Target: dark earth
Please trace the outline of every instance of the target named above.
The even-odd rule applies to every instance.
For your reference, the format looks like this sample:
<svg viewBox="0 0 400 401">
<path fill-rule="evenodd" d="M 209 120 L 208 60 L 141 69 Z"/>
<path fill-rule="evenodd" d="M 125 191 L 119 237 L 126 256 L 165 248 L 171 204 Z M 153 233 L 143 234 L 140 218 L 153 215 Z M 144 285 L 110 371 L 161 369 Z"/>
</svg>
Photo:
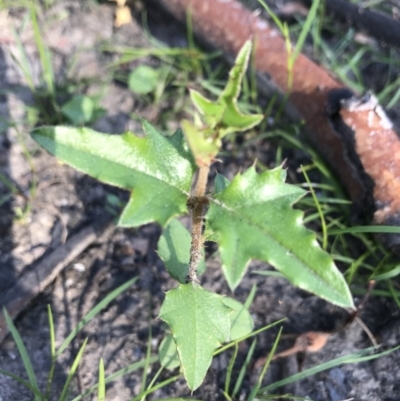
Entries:
<svg viewBox="0 0 400 401">
<path fill-rule="evenodd" d="M 50 361 L 49 334 L 46 305 L 51 305 L 56 329 L 56 345 L 60 344 L 86 313 L 116 287 L 133 277 L 139 278 L 132 287 L 114 301 L 88 324 L 58 360 L 51 399 L 58 399 L 73 360 L 84 339 L 89 339 L 68 399 L 72 399 L 97 381 L 99 358 L 103 358 L 107 375 L 145 357 L 151 328 L 151 352 L 155 355 L 168 329 L 157 316 L 166 292 L 177 284 L 170 278 L 156 252 L 161 229 L 155 223 L 136 229 L 115 228 L 104 233 L 61 272 L 53 283 L 45 288 L 15 321 L 30 356 L 41 388 L 45 387 Z M 0 11 L 0 172 L 22 192 L 13 194 L 4 182 L 0 180 L 0 299 L 28 271 L 33 271 L 53 251 L 82 228 L 104 218 L 115 219 L 117 211 L 112 201 L 117 198 L 127 200 L 127 193 L 102 184 L 62 164 L 42 150 L 29 138 L 28 116 L 34 105 L 34 98 L 15 59 L 20 54 L 12 30 L 17 28 L 31 64 L 35 83 L 39 83 L 40 63 L 31 26 L 22 27 L 25 11 L 21 8 Z M 85 82 L 76 89 L 86 94 L 101 94 L 101 105 L 107 112 L 93 124 L 96 130 L 118 134 L 127 129 L 141 133 L 137 114 L 161 128 L 172 130 L 178 126 L 178 120 L 165 123 L 160 115 L 171 106 L 166 99 L 156 108 L 133 93 L 117 80 L 110 79 L 107 65 L 116 59 L 113 53 L 103 51 L 103 44 L 136 48 L 153 47 L 139 15 L 143 4 L 137 3 L 137 19 L 119 28 L 114 27 L 114 4 L 61 0 L 55 2 L 40 18 L 44 40 L 51 50 L 57 82 Z M 254 270 L 272 270 L 270 266 L 254 262 L 235 294 L 231 294 L 220 270 L 218 256 L 211 254 L 206 272 L 201 279 L 205 288 L 234 297 L 243 302 L 255 283 L 257 287 L 256 297 L 250 309 L 256 329 L 285 317 L 283 336 L 278 351 L 292 347 L 295 336 L 310 331 L 330 332 L 339 327 L 347 317 L 345 312 L 291 285 L 283 278 L 253 274 Z M 289 394 L 315 401 L 400 401 L 400 349 L 383 357 L 363 363 L 342 365 L 276 390 L 276 394 Z M 371 346 L 371 341 L 356 321 L 329 338 L 327 344 L 318 352 L 292 356 L 274 361 L 267 372 L 263 386 L 310 367 Z M 392 299 L 371 296 L 359 315 L 381 345 L 380 352 L 400 345 L 400 310 Z M 154 392 L 147 398 L 183 397 L 207 400 L 224 400 L 224 384 L 231 350 L 215 358 L 202 386 L 192 395 L 183 378 Z M 275 159 L 271 143 L 261 139 L 257 144 L 245 146 L 221 168 L 229 177 L 258 158 L 272 167 Z M 153 5 L 149 12 L 149 26 L 152 33 L 160 38 L 168 37 L 173 46 L 186 46 L 186 33 L 182 27 Z M 249 371 L 236 399 L 245 401 L 260 372 L 254 364 L 269 353 L 280 325 L 258 335 L 253 367 Z M 143 370 L 137 370 L 107 386 L 107 401 L 129 401 L 141 392 Z M 10 334 L 0 345 L 0 368 L 26 379 L 26 373 L 14 342 Z M 9 377 L 0 375 L 0 401 L 26 401 L 34 399 L 30 391 Z M 18 211 L 23 209 L 34 178 L 38 183 L 30 211 L 21 217 Z M 233 382 L 252 342 L 248 340 L 239 349 L 238 364 L 233 371 Z M 303 155 L 292 151 L 288 164 L 296 170 Z M 141 63 L 156 63 L 150 56 L 126 65 L 130 69 Z M 159 368 L 159 362 L 149 366 L 147 374 L 150 380 Z M 172 376 L 173 372 L 163 371 L 158 382 Z M 88 395 L 85 400 L 96 399 Z"/>
</svg>

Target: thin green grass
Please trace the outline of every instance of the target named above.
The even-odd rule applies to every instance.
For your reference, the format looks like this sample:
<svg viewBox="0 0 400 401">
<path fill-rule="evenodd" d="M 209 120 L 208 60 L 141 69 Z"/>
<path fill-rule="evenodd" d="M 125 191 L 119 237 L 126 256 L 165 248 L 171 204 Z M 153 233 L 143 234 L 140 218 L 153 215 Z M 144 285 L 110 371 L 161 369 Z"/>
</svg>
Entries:
<svg viewBox="0 0 400 401">
<path fill-rule="evenodd" d="M 98 392 L 97 397 L 98 395 L 98 401 L 105 401 L 106 399 L 106 391 L 105 376 L 104 363 L 102 358 L 100 358 L 99 367 L 99 371 L 98 388 Z"/>
<path fill-rule="evenodd" d="M 82 329 L 88 323 L 103 309 L 112 301 L 122 293 L 130 287 L 137 281 L 138 277 L 134 277 L 114 290 L 109 294 L 88 313 L 84 317 L 77 325 L 63 342 L 56 353 L 56 357 L 60 356 L 69 345 L 71 342 Z"/>
<path fill-rule="evenodd" d="M 229 390 L 231 383 L 232 374 L 234 365 L 235 364 L 238 353 L 238 344 L 235 344 L 233 352 L 227 368 L 227 372 L 225 382 L 223 394 L 228 401 L 232 401 L 232 397 L 229 394 Z"/>
<path fill-rule="evenodd" d="M 50 401 L 51 395 L 51 388 L 54 377 L 55 366 L 58 358 L 76 336 L 88 322 L 92 319 L 105 307 L 122 293 L 133 285 L 137 278 L 137 276 L 117 288 L 108 295 L 89 312 L 78 324 L 57 351 L 55 344 L 55 330 L 53 318 L 50 306 L 48 306 L 48 313 L 50 340 L 51 364 L 44 394 L 40 392 L 34 369 L 25 346 L 19 333 L 5 308 L 2 309 L 9 329 L 17 346 L 20 355 L 28 377 L 28 382 L 7 371 L 0 370 L 0 374 L 8 376 L 16 380 L 21 384 L 28 388 L 33 392 L 35 401 Z M 82 345 L 70 369 L 65 383 L 60 395 L 59 401 L 66 401 L 70 390 L 70 385 L 75 374 L 82 357 L 87 342 L 87 338 Z M 104 384 L 143 366 L 146 368 L 157 359 L 153 357 L 148 353 L 146 360 L 141 363 L 137 363 L 119 371 L 105 379 Z M 97 384 L 83 394 L 82 398 L 78 397 L 73 400 L 78 401 L 95 390 L 98 386 Z"/>
<path fill-rule="evenodd" d="M 272 348 L 269 354 L 262 370 L 258 379 L 256 383 L 253 387 L 249 396 L 248 401 L 253 401 L 256 397 L 257 399 L 257 394 L 259 393 L 261 386 L 267 370 L 270 365 L 270 364 L 275 353 L 282 333 L 282 327 L 281 327 L 275 340 Z"/>
<path fill-rule="evenodd" d="M 51 57 L 49 50 L 45 45 L 42 37 L 37 19 L 37 12 L 35 3 L 26 2 L 30 12 L 30 17 L 34 32 L 34 39 L 38 50 L 42 68 L 42 72 L 43 82 L 46 86 L 46 93 L 51 97 L 53 97 L 55 93 L 55 82 L 53 68 L 52 64 Z"/>
<path fill-rule="evenodd" d="M 397 350 L 400 349 L 400 345 L 391 349 L 377 353 L 375 347 L 368 348 L 355 352 L 351 354 L 342 356 L 310 368 L 284 379 L 259 389 L 258 397 L 265 395 L 269 392 L 273 391 L 279 388 L 303 379 L 329 369 L 345 364 L 352 364 L 364 362 L 388 355 Z"/>
<path fill-rule="evenodd" d="M 16 375 L 10 372 L 0 369 L 0 374 L 11 378 L 20 384 L 24 387 L 30 390 L 33 394 L 35 398 L 33 399 L 43 400 L 43 395 L 37 388 L 33 387 L 30 383 Z"/>
<path fill-rule="evenodd" d="M 307 174 L 303 168 L 302 167 L 302 171 L 309 187 L 310 192 L 314 201 L 320 221 L 322 232 L 322 236 L 323 238 L 322 243 L 322 247 L 325 251 L 326 250 L 328 245 L 327 226 L 324 215 L 322 211 L 321 205 L 319 200 L 315 193 L 314 189 L 312 188 L 310 180 Z"/>
<path fill-rule="evenodd" d="M 52 361 L 49 372 L 46 389 L 45 394 L 45 399 L 49 399 L 50 395 L 51 387 L 53 380 L 57 356 L 56 356 L 55 333 L 55 329 L 54 324 L 53 317 L 50 305 L 47 306 L 48 314 L 49 327 L 50 341 L 50 345 L 51 361 Z"/>
<path fill-rule="evenodd" d="M 133 363 L 128 366 L 121 369 L 105 377 L 105 383 L 106 385 L 111 383 L 117 379 L 136 371 L 143 368 L 147 364 L 152 364 L 158 361 L 158 356 L 153 356 L 148 360 L 144 359 L 140 361 Z M 78 396 L 72 399 L 71 401 L 84 401 L 87 396 L 91 394 L 98 389 L 98 383 L 97 385 L 92 386 L 88 389 Z"/>
<path fill-rule="evenodd" d="M 257 342 L 257 341 L 258 340 L 254 339 L 248 351 L 244 362 L 239 372 L 239 374 L 236 380 L 234 388 L 231 395 L 232 398 L 236 397 L 238 393 L 241 388 L 247 370 L 252 360 Z"/>
<path fill-rule="evenodd" d="M 66 401 L 68 394 L 70 384 L 75 374 L 83 355 L 84 350 L 86 346 L 88 339 L 89 338 L 86 338 L 83 343 L 79 350 L 77 355 L 76 356 L 69 372 L 67 378 L 60 396 L 59 401 Z"/>
<path fill-rule="evenodd" d="M 41 401 L 43 397 L 36 395 L 36 394 L 40 392 L 38 386 L 36 375 L 26 348 L 19 333 L 16 328 L 13 322 L 6 309 L 3 306 L 3 313 L 5 317 L 7 325 L 17 346 L 20 355 L 28 377 L 31 388 L 35 389 L 35 396 L 35 401 Z"/>
</svg>

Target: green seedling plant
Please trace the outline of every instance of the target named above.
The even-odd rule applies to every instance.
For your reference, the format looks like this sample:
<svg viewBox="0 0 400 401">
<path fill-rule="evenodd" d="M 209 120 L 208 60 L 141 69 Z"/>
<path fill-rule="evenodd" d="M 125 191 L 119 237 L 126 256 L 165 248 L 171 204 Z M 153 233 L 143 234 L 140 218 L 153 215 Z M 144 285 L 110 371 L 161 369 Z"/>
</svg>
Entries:
<svg viewBox="0 0 400 401">
<path fill-rule="evenodd" d="M 26 83 L 33 95 L 35 103 L 35 107 L 28 107 L 27 112 L 33 125 L 42 123 L 52 124 L 65 122 L 78 126 L 86 125 L 94 121 L 102 115 L 104 111 L 98 104 L 98 100 L 96 96 L 87 96 L 83 94 L 76 94 L 72 96 L 69 93 L 69 87 L 73 87 L 73 82 L 57 83 L 53 67 L 51 50 L 47 47 L 43 39 L 38 20 L 38 12 L 39 8 L 36 2 L 24 1 L 21 2 L 21 6 L 25 7 L 28 12 L 25 19 L 30 21 L 33 31 L 34 38 L 40 62 L 41 70 L 38 85 L 34 81 L 34 76 L 28 55 L 21 40 L 18 32 L 14 29 L 14 38 L 17 45 L 18 53 L 14 58 L 24 78 Z M 22 28 L 26 25 L 22 23 Z"/>
<path fill-rule="evenodd" d="M 320 6 L 321 0 L 313 0 L 313 1 L 304 24 L 301 29 L 301 30 L 293 50 L 290 34 L 289 27 L 286 22 L 282 22 L 267 4 L 262 0 L 257 0 L 267 12 L 274 22 L 280 31 L 285 40 L 287 55 L 288 85 L 288 92 L 291 91 L 293 84 L 293 71 L 295 63 L 305 43 L 307 36 L 311 29 L 312 25 L 316 18 Z"/>
<path fill-rule="evenodd" d="M 292 209 L 292 205 L 305 195 L 306 191 L 296 186 L 285 183 L 286 173 L 282 166 L 259 173 L 254 165 L 230 180 L 218 174 L 213 183 L 209 182 L 210 166 L 217 161 L 223 139 L 230 135 L 251 129 L 262 121 L 263 115 L 242 114 L 237 105 L 243 77 L 247 68 L 252 45 L 248 40 L 243 46 L 230 73 L 227 84 L 216 101 L 209 100 L 194 89 L 189 93 L 196 110 L 193 121 L 182 120 L 182 129 L 169 136 L 163 135 L 147 122 L 143 121 L 144 138 L 128 132 L 122 135 L 105 135 L 86 128 L 50 126 L 35 129 L 31 135 L 44 149 L 75 168 L 105 182 L 131 191 L 131 196 L 119 219 L 119 226 L 136 227 L 153 222 L 159 223 L 164 229 L 158 248 L 167 270 L 178 282 L 176 287 L 167 292 L 159 316 L 170 328 L 182 371 L 190 389 L 195 390 L 200 386 L 212 361 L 215 350 L 232 339 L 233 316 L 239 315 L 246 316 L 244 309 L 222 295 L 211 292 L 202 287 L 200 273 L 205 270 L 204 253 L 204 241 L 213 241 L 218 244 L 222 270 L 229 286 L 233 291 L 240 283 L 252 258 L 268 262 L 295 285 L 341 307 L 354 309 L 352 297 L 346 282 L 329 255 L 319 246 L 315 234 L 303 226 L 301 211 Z M 176 218 L 189 212 L 191 219 L 190 233 Z"/>
</svg>

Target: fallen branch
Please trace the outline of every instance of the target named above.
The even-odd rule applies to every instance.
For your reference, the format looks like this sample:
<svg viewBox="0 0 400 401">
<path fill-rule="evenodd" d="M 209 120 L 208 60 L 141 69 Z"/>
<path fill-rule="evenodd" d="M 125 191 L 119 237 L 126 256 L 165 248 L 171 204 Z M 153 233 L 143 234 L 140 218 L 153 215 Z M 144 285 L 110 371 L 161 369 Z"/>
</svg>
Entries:
<svg viewBox="0 0 400 401">
<path fill-rule="evenodd" d="M 61 246 L 56 249 L 28 272 L 20 277 L 16 284 L 3 294 L 0 300 L 0 304 L 1 308 L 5 307 L 13 320 L 29 305 L 31 301 L 43 291 L 61 272 L 66 267 L 100 236 L 114 229 L 114 225 L 110 218 L 106 218 L 82 229 L 76 234 L 69 239 Z M 3 312 L 0 310 L 0 343 L 4 340 L 8 333 L 8 329 Z"/>
</svg>

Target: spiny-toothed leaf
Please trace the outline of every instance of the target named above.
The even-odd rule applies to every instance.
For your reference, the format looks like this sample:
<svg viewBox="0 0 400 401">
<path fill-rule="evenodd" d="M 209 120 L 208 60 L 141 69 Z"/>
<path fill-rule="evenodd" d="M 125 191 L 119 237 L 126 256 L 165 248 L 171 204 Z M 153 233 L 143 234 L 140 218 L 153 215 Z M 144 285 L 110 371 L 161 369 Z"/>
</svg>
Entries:
<svg viewBox="0 0 400 401">
<path fill-rule="evenodd" d="M 225 305 L 222 296 L 205 290 L 200 285 L 193 283 L 184 285 L 180 285 L 176 288 L 167 292 L 165 300 L 160 311 L 160 318 L 170 326 L 177 348 L 183 372 L 188 385 L 191 390 L 197 389 L 201 384 L 212 361 L 214 350 L 224 342 L 229 341 L 230 325 L 229 315 L 233 311 Z"/>
<path fill-rule="evenodd" d="M 220 136 L 221 138 L 230 133 L 243 131 L 248 130 L 261 122 L 263 118 L 263 115 L 246 115 L 240 112 L 237 107 L 236 102 L 230 102 L 226 104 L 226 105 L 220 125 Z"/>
<path fill-rule="evenodd" d="M 120 135 L 106 135 L 87 128 L 57 127 L 45 127 L 37 129 L 32 132 L 32 137 L 47 151 L 73 167 L 92 176 L 106 183 L 133 191 L 131 197 L 120 218 L 119 224 L 123 226 L 137 226 L 155 221 L 164 226 L 172 217 L 186 212 L 186 203 L 195 166 L 193 161 L 193 157 L 185 146 L 182 132 L 178 131 L 170 137 L 165 137 L 148 123 L 144 121 L 143 126 L 145 138 L 138 137 L 130 132 Z"/>
<path fill-rule="evenodd" d="M 245 74 L 248 64 L 252 48 L 252 44 L 251 40 L 247 40 L 243 45 L 238 54 L 236 58 L 235 63 L 230 72 L 228 81 L 222 93 L 220 94 L 219 99 L 220 103 L 224 103 L 226 104 L 232 101 L 236 102 L 239 95 L 244 74 Z"/>
<path fill-rule="evenodd" d="M 190 89 L 190 94 L 191 100 L 194 105 L 201 115 L 203 116 L 207 126 L 214 127 L 216 126 L 217 122 L 221 120 L 225 108 L 223 104 L 219 104 L 212 101 L 206 98 L 201 94 L 197 91 L 193 89 Z"/>
<path fill-rule="evenodd" d="M 197 165 L 209 165 L 217 154 L 221 146 L 221 138 L 230 133 L 244 131 L 250 129 L 262 121 L 263 115 L 256 114 L 252 115 L 248 115 L 241 113 L 237 105 L 237 100 L 240 90 L 243 78 L 247 68 L 252 46 L 250 39 L 243 46 L 238 55 L 234 65 L 230 72 L 227 84 L 218 99 L 214 102 L 206 98 L 198 92 L 194 90 L 190 91 L 191 100 L 200 114 L 203 121 L 194 125 L 186 121 L 182 123 L 182 127 L 190 147 L 196 159 Z"/>
<path fill-rule="evenodd" d="M 191 240 L 191 236 L 189 232 L 178 219 L 172 219 L 164 229 L 158 243 L 158 247 L 157 251 L 160 257 L 163 261 L 167 270 L 171 276 L 183 284 L 186 283 L 186 279 L 188 274 L 189 261 L 190 257 Z M 203 258 L 198 265 L 197 270 L 198 276 L 204 272 L 206 266 Z"/>
<path fill-rule="evenodd" d="M 213 103 L 209 100 L 196 93 L 192 98 L 201 114 L 203 114 L 206 122 L 213 122 L 213 124 L 208 124 L 213 128 L 218 128 L 220 139 L 229 133 L 248 130 L 261 122 L 264 116 L 259 114 L 249 115 L 242 114 L 237 105 L 237 101 L 240 91 L 243 78 L 247 68 L 251 51 L 252 45 L 250 40 L 247 40 L 241 49 L 237 57 L 234 65 L 229 74 L 229 78 L 226 86 L 215 103 Z"/>
<path fill-rule="evenodd" d="M 287 279 L 297 286 L 342 307 L 353 307 L 353 301 L 348 286 L 329 255 L 321 249 L 314 234 L 302 225 L 302 212 L 292 209 L 292 204 L 305 194 L 304 190 L 292 185 L 284 184 L 285 172 L 281 167 L 258 174 L 253 166 L 242 175 L 237 175 L 228 187 L 211 199 L 210 207 L 206 217 L 208 230 L 219 235 L 219 246 L 225 277 L 233 290 L 240 282 L 251 259 L 256 259 L 268 262 L 285 275 Z"/>
</svg>

